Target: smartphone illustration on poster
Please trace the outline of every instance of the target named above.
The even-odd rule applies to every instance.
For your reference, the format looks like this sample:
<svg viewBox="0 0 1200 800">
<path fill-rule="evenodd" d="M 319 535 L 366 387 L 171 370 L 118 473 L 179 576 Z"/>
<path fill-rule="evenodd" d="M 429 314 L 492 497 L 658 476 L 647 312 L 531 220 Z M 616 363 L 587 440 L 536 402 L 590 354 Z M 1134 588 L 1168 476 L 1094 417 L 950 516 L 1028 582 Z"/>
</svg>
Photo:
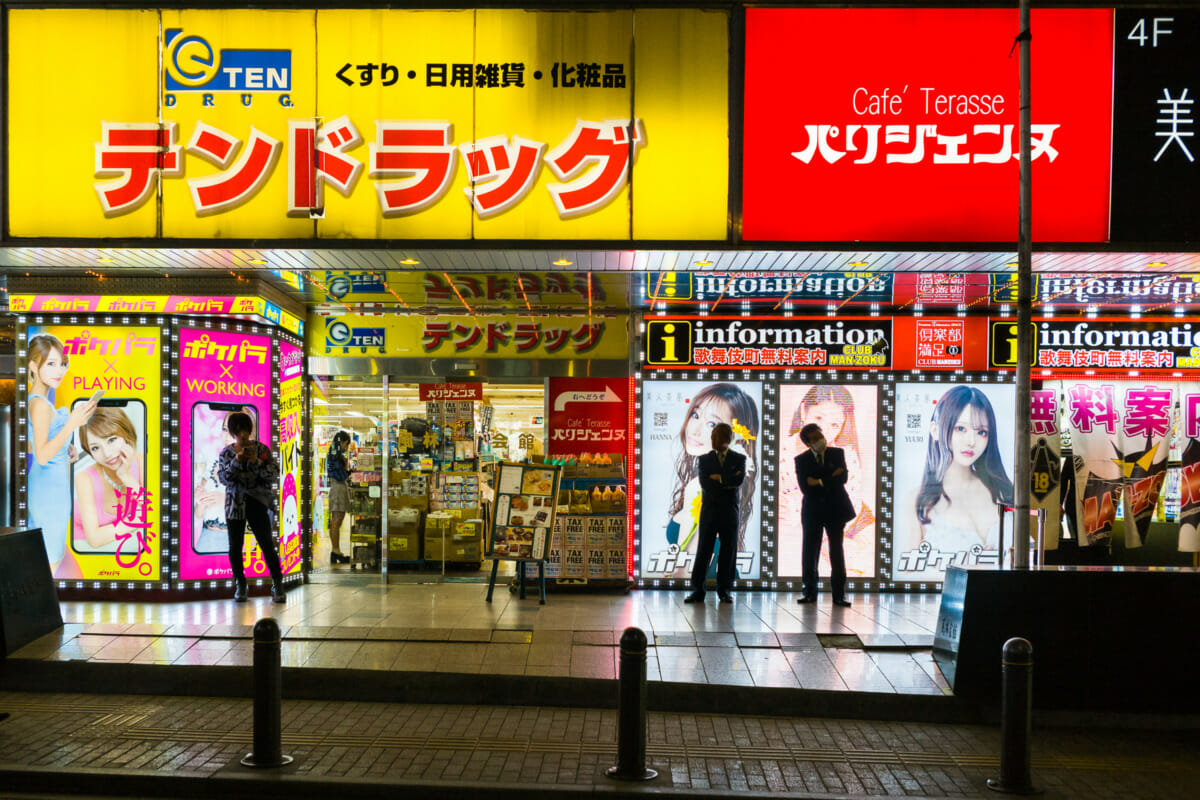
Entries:
<svg viewBox="0 0 1200 800">
<path fill-rule="evenodd" d="M 192 406 L 191 433 L 192 475 L 192 507 L 191 546 L 194 553 L 202 555 L 228 554 L 229 546 L 224 504 L 225 488 L 216 475 L 220 452 L 235 440 L 228 432 L 227 419 L 232 413 L 240 411 L 249 415 L 253 425 L 251 439 L 257 438 L 258 411 L 254 406 L 231 403 L 197 402 Z"/>
<path fill-rule="evenodd" d="M 145 465 L 148 445 L 146 431 L 146 406 L 140 399 L 103 397 L 88 422 L 73 434 L 72 442 L 76 456 L 71 469 L 71 543 L 73 551 L 81 555 L 117 553 L 117 530 L 125 530 L 126 524 L 117 522 L 119 517 L 137 523 L 144 518 L 142 503 L 147 499 L 157 507 L 156 499 L 140 494 L 146 487 Z M 72 407 L 90 401 L 87 397 L 73 401 Z M 124 551 L 130 550 L 127 542 Z"/>
</svg>

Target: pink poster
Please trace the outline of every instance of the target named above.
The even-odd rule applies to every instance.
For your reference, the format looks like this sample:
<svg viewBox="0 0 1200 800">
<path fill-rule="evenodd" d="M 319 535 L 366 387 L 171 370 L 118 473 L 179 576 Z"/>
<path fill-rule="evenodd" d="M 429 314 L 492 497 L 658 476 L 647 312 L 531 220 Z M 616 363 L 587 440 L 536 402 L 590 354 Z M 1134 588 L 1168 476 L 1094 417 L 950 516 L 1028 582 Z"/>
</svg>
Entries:
<svg viewBox="0 0 1200 800">
<path fill-rule="evenodd" d="M 279 551 L 283 575 L 301 572 L 301 498 L 299 490 L 302 477 L 301 468 L 301 429 L 303 354 L 299 347 L 280 340 L 279 388 L 279 432 L 277 457 L 280 465 L 280 478 Z"/>
<path fill-rule="evenodd" d="M 249 414 L 255 423 L 254 437 L 270 446 L 273 427 L 271 403 L 271 341 L 269 336 L 184 327 L 180 333 L 180 479 L 180 580 L 219 580 L 233 577 L 228 558 L 229 546 L 224 509 L 224 487 L 216 477 L 216 463 L 221 450 L 233 441 L 226 428 L 226 418 L 236 410 Z M 248 578 L 264 577 L 270 574 L 252 535 L 247 532 L 248 541 L 243 549 L 245 573 Z"/>
</svg>

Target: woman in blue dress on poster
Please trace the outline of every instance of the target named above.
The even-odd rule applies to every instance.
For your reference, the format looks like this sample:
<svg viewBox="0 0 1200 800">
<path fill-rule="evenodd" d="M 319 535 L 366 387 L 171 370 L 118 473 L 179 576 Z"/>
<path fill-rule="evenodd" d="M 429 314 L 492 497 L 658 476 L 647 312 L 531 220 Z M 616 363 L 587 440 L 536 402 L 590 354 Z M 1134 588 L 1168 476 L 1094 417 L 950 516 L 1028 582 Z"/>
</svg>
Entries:
<svg viewBox="0 0 1200 800">
<path fill-rule="evenodd" d="M 66 373 L 69 361 L 61 341 L 51 334 L 37 334 L 29 340 L 28 349 L 29 397 L 28 402 L 30 461 L 28 475 L 29 528 L 41 528 L 52 571 L 64 558 L 72 510 L 69 471 L 74 455 L 71 439 L 74 432 L 90 418 L 100 399 L 94 398 L 72 410 L 55 408 L 49 392 L 57 391 Z"/>
</svg>

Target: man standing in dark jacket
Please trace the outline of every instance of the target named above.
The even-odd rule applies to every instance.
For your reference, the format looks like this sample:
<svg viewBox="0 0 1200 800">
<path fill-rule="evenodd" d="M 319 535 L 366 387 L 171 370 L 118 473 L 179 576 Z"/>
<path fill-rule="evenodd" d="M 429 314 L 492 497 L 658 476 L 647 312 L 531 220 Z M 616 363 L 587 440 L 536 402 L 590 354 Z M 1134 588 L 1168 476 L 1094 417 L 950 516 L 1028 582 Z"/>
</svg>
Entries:
<svg viewBox="0 0 1200 800">
<path fill-rule="evenodd" d="M 845 596 L 846 578 L 843 536 L 845 523 L 856 516 L 845 487 L 848 477 L 844 452 L 841 448 L 828 447 L 818 424 L 807 424 L 800 432 L 800 440 L 810 448 L 795 457 L 795 468 L 803 499 L 801 518 L 803 535 L 802 556 L 803 594 L 798 603 L 814 603 L 817 597 L 818 565 L 823 530 L 829 541 L 833 603 L 846 608 L 852 604 Z"/>
<path fill-rule="evenodd" d="M 745 477 L 746 456 L 729 449 L 733 436 L 731 425 L 719 422 L 712 430 L 711 439 L 713 450 L 699 457 L 698 468 L 702 497 L 698 534 L 699 538 L 691 580 L 691 592 L 685 599 L 685 603 L 703 602 L 705 595 L 705 582 L 716 541 L 719 536 L 720 544 L 717 556 L 717 589 L 720 602 L 732 602 L 731 592 L 735 576 L 735 562 L 738 545 L 739 517 L 739 489 Z"/>
</svg>

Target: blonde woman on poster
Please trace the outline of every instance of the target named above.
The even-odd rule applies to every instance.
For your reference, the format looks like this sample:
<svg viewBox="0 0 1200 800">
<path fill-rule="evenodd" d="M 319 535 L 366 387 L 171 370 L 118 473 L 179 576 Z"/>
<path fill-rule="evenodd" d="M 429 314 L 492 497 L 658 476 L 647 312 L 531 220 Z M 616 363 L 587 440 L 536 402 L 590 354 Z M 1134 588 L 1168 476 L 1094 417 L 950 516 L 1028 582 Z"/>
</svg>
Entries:
<svg viewBox="0 0 1200 800">
<path fill-rule="evenodd" d="M 96 410 L 99 398 L 95 396 L 71 410 L 56 408 L 50 398 L 50 392 L 58 390 L 68 370 L 69 360 L 61 341 L 51 334 L 39 334 L 31 337 L 27 345 L 29 384 L 28 413 L 30 426 L 29 439 L 28 503 L 29 527 L 41 529 L 52 571 L 64 559 L 71 514 L 69 469 L 76 456 L 71 440 L 75 431 L 88 421 Z"/>
<path fill-rule="evenodd" d="M 970 552 L 973 547 L 996 547 L 999 536 L 999 505 L 1013 505 L 1013 485 L 1005 470 L 998 445 L 996 417 L 989 398 L 977 388 L 960 384 L 946 392 L 936 404 L 931 422 L 922 482 L 915 501 L 918 539 L 914 547 L 924 543 L 942 553 Z"/>
<path fill-rule="evenodd" d="M 668 544 L 677 547 L 680 555 L 670 577 L 690 578 L 697 545 L 701 496 L 698 468 L 699 458 L 711 450 L 711 434 L 716 425 L 723 423 L 731 426 L 735 435 L 730 448 L 746 457 L 746 475 L 739 492 L 738 552 L 746 552 L 745 533 L 751 515 L 756 484 L 756 442 L 759 431 L 759 419 L 757 405 L 752 397 L 735 385 L 728 383 L 717 383 L 704 388 L 691 399 L 687 413 L 678 434 L 680 452 L 675 462 L 674 481 L 668 513 L 670 518 L 665 530 Z M 715 551 L 711 571 L 715 571 L 716 555 Z M 686 553 L 693 557 L 681 557 Z"/>
</svg>

